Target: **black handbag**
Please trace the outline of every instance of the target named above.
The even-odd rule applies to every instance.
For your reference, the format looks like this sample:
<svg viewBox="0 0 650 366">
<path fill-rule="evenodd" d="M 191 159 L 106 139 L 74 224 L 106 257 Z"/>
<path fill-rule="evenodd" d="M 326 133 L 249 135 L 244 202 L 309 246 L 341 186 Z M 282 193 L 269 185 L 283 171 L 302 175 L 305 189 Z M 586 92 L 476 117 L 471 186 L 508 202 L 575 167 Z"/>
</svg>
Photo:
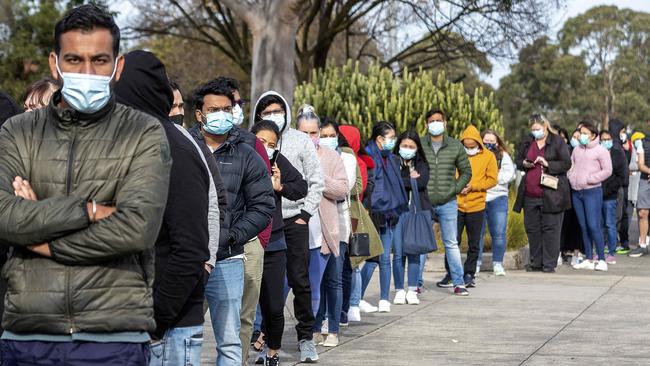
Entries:
<svg viewBox="0 0 650 366">
<path fill-rule="evenodd" d="M 365 228 L 365 220 L 361 218 L 362 214 L 359 211 L 359 218 L 357 222 L 357 227 L 354 228 L 354 231 L 351 235 L 349 241 L 349 257 L 366 257 L 370 256 L 370 238 L 369 234 Z M 361 205 L 360 202 L 357 206 L 361 212 Z"/>
</svg>

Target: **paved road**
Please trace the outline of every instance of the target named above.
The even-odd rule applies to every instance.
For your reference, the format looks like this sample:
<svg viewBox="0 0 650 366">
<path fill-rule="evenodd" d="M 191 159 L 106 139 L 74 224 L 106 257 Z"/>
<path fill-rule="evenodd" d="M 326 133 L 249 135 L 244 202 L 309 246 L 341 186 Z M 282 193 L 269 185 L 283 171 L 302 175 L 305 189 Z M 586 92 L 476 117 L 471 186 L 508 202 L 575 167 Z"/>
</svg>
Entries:
<svg viewBox="0 0 650 366">
<path fill-rule="evenodd" d="M 321 358 L 319 365 L 584 365 L 650 365 L 650 357 L 650 257 L 644 257 L 639 259 L 623 258 L 606 273 L 576 271 L 564 265 L 556 274 L 527 273 L 519 271 L 510 271 L 507 277 L 495 277 L 490 273 L 482 273 L 470 296 L 465 298 L 451 296 L 449 291 L 435 288 L 434 282 L 443 275 L 438 272 L 425 273 L 427 290 L 421 297 L 422 303 L 418 306 L 394 306 L 390 314 L 366 314 L 360 323 L 355 323 L 342 330 L 341 345 L 330 349 L 319 347 Z M 290 308 L 287 308 L 287 322 L 282 355 L 283 365 L 296 365 L 298 355 Z M 206 341 L 204 345 L 204 365 L 214 364 L 214 343 L 209 325 L 206 321 Z M 379 290 L 377 282 L 370 284 L 368 300 L 376 304 Z"/>
</svg>

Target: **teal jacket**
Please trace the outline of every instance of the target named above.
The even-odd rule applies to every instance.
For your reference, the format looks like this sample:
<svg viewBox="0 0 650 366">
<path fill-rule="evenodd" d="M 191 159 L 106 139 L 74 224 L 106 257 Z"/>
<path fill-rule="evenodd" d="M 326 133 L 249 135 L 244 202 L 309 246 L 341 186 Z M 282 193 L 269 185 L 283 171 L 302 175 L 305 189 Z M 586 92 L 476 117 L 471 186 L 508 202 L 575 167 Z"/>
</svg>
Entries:
<svg viewBox="0 0 650 366">
<path fill-rule="evenodd" d="M 472 176 L 471 166 L 463 145 L 457 140 L 444 134 L 442 146 L 436 155 L 431 144 L 431 139 L 429 135 L 424 135 L 422 139 L 425 155 L 429 165 L 429 170 L 430 178 L 427 186 L 430 200 L 433 206 L 445 204 L 454 199 L 470 181 Z"/>
</svg>

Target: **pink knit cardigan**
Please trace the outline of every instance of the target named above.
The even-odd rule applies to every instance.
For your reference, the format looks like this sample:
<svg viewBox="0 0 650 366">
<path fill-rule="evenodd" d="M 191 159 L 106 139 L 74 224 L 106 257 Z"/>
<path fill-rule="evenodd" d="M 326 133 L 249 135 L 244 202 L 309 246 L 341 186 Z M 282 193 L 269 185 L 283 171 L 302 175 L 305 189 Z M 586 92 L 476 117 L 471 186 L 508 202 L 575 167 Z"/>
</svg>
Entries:
<svg viewBox="0 0 650 366">
<path fill-rule="evenodd" d="M 346 199 L 349 189 L 346 171 L 342 160 L 337 152 L 328 148 L 318 147 L 317 152 L 320 161 L 323 174 L 325 187 L 319 209 L 320 218 L 324 242 L 321 248 L 321 254 L 334 254 L 337 258 L 339 255 L 340 234 L 339 223 L 339 214 L 337 202 Z"/>
</svg>

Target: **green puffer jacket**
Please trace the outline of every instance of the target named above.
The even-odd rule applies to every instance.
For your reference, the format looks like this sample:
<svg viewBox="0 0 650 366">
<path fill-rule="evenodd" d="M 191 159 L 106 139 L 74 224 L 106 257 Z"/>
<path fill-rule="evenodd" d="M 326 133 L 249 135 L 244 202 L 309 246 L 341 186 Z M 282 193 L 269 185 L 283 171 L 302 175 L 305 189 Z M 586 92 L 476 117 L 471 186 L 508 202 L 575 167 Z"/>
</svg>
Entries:
<svg viewBox="0 0 650 366">
<path fill-rule="evenodd" d="M 431 139 L 429 135 L 422 136 L 423 147 L 430 170 L 430 178 L 427 187 L 431 204 L 434 206 L 442 205 L 454 199 L 470 181 L 472 175 L 470 163 L 463 145 L 457 140 L 446 135 L 443 138 L 442 146 L 436 155 L 431 144 Z"/>
<path fill-rule="evenodd" d="M 15 116 L 6 122 L 0 131 L 0 242 L 13 246 L 13 253 L 1 273 L 8 284 L 2 326 L 13 333 L 68 334 L 80 332 L 96 333 L 146 331 L 154 331 L 152 288 L 154 272 L 153 248 L 161 223 L 166 201 L 171 163 L 169 148 L 163 129 L 155 118 L 117 103 L 113 97 L 103 109 L 91 115 L 82 115 L 73 110 L 55 107 L 62 95 L 57 91 L 49 107 Z M 116 206 L 116 213 L 94 224 L 89 221 L 86 203 L 93 199 L 102 204 Z M 30 201 L 15 197 L 12 182 L 16 175 L 29 179 L 39 201 Z M 25 246 L 49 242 L 52 258 L 41 257 L 27 250 Z"/>
</svg>

